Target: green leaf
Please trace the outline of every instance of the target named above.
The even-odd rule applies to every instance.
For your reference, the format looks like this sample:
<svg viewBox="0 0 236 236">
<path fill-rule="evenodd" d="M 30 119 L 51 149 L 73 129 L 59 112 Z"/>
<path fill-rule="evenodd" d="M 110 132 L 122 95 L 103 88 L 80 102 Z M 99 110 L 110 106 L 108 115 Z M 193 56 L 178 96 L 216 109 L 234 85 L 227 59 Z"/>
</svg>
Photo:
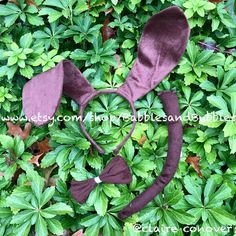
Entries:
<svg viewBox="0 0 236 236">
<path fill-rule="evenodd" d="M 145 222 L 149 221 L 150 218 L 153 219 L 155 218 L 156 221 L 160 219 L 162 216 L 161 210 L 156 207 L 145 207 L 145 209 L 144 209 L 140 212 L 140 216 L 139 219 L 141 222 Z"/>
<path fill-rule="evenodd" d="M 212 95 L 208 97 L 207 98 L 207 99 L 211 105 L 213 105 L 215 107 L 219 108 L 221 110 L 226 111 L 224 112 L 229 114 L 227 105 L 225 101 L 222 97 L 213 95 Z"/>
<path fill-rule="evenodd" d="M 7 197 L 7 199 L 6 200 L 9 207 L 19 209 L 34 209 L 32 205 L 23 198 L 18 196 L 10 195 L 12 196 Z"/>
<path fill-rule="evenodd" d="M 31 188 L 34 193 L 36 198 L 39 200 L 40 200 L 42 193 L 44 185 L 44 180 L 36 171 L 29 169 L 27 171 L 27 175 L 28 177 L 31 181 Z"/>
<path fill-rule="evenodd" d="M 192 195 L 186 195 L 185 198 L 188 203 L 195 207 L 202 207 L 202 205 L 203 205 L 201 201 L 198 201 L 200 200 L 196 197 Z"/>
<path fill-rule="evenodd" d="M 236 225 L 236 221 L 235 216 L 234 216 L 223 209 L 221 208 L 217 208 L 213 209 L 208 209 L 208 210 L 211 214 L 220 224 L 227 225 Z"/>
<path fill-rule="evenodd" d="M 183 192 L 179 189 L 172 189 L 171 187 L 170 191 L 168 188 L 164 190 L 165 197 L 166 199 L 166 203 L 171 206 L 177 204 L 183 197 Z M 168 186 L 170 186 L 169 184 Z"/>
<path fill-rule="evenodd" d="M 44 157 L 41 162 L 41 166 L 42 168 L 46 168 L 54 164 L 55 163 L 56 163 L 57 156 L 59 152 L 63 149 L 64 149 L 65 146 L 61 145 L 59 146 L 54 150 L 50 152 L 47 153 Z"/>
<path fill-rule="evenodd" d="M 145 132 L 148 128 L 148 125 L 143 123 L 137 123 L 133 133 L 132 132 L 132 136 L 131 136 L 133 140 L 139 141 L 144 133 L 144 130 Z"/>
<path fill-rule="evenodd" d="M 31 210 L 25 210 L 23 211 L 22 211 L 18 213 L 12 217 L 11 224 L 22 224 L 27 221 L 31 221 L 30 220 L 35 212 Z"/>
<path fill-rule="evenodd" d="M 210 140 L 208 140 L 210 139 L 206 140 L 204 144 L 204 148 L 206 153 L 210 153 L 212 148 L 212 146 Z"/>
<path fill-rule="evenodd" d="M 106 225 L 103 227 L 103 235 L 113 235 L 113 230 L 112 226 L 107 223 L 108 224 L 104 224 Z"/>
<path fill-rule="evenodd" d="M 115 5 L 117 5 L 118 1 L 119 0 L 111 0 L 111 2 Z"/>
<path fill-rule="evenodd" d="M 76 49 L 76 50 L 72 52 L 70 56 L 72 59 L 79 60 L 88 60 L 90 58 L 88 54 L 84 51 L 80 49 Z"/>
<path fill-rule="evenodd" d="M 62 8 L 60 9 L 64 9 L 65 8 L 63 4 L 60 0 L 46 0 L 45 2 L 44 0 L 44 5 L 47 5 Z"/>
<path fill-rule="evenodd" d="M 212 10 L 216 8 L 216 5 L 210 2 L 206 2 L 204 5 L 204 9 L 207 10 Z"/>
<path fill-rule="evenodd" d="M 56 215 L 62 215 L 66 214 L 73 213 L 73 212 L 72 208 L 64 203 L 56 203 L 54 204 L 49 207 L 44 209 L 43 212 Z"/>
<path fill-rule="evenodd" d="M 53 196 L 55 192 L 55 187 L 50 187 L 46 189 L 43 193 L 40 199 L 40 207 L 44 206 Z"/>
<path fill-rule="evenodd" d="M 85 217 L 81 219 L 81 225 L 86 226 L 84 227 L 88 227 L 94 225 L 98 225 L 99 219 L 100 221 L 101 216 L 100 216 L 96 214 L 92 214 L 90 215 Z"/>
<path fill-rule="evenodd" d="M 132 159 L 134 155 L 135 149 L 131 140 L 128 140 L 125 145 L 124 147 L 125 149 L 126 156 L 129 160 L 133 160 Z"/>
<path fill-rule="evenodd" d="M 177 221 L 175 217 L 174 218 L 170 211 L 164 211 L 163 213 L 163 217 L 160 222 L 162 225 L 164 223 L 161 223 L 161 221 L 163 221 L 169 226 L 176 227 L 177 225 Z"/>
<path fill-rule="evenodd" d="M 14 151 L 16 156 L 19 157 L 24 153 L 25 149 L 25 145 L 22 139 L 18 136 L 17 136 L 14 141 Z"/>
<path fill-rule="evenodd" d="M 177 221 L 182 224 L 186 224 L 188 225 L 193 224 L 195 219 L 193 215 L 190 214 L 185 212 L 186 211 L 178 210 L 171 209 L 169 210 L 170 212 Z"/>
<path fill-rule="evenodd" d="M 227 137 L 232 136 L 236 134 L 236 121 L 227 121 L 226 124 L 223 129 L 224 133 L 224 137 Z"/>
<path fill-rule="evenodd" d="M 44 236 L 48 236 L 48 233 L 46 221 L 43 219 L 41 215 L 38 215 L 38 218 L 35 225 L 35 230 L 37 235 Z"/>
<path fill-rule="evenodd" d="M 44 25 L 44 22 L 42 17 L 35 15 L 27 14 L 27 18 L 28 22 L 32 25 L 39 26 Z"/>
<path fill-rule="evenodd" d="M 54 9 L 46 7 L 45 7 L 41 10 L 40 10 L 39 14 L 40 16 L 44 15 L 48 15 L 48 21 L 51 23 L 55 21 L 61 17 L 62 15 L 61 11 L 58 11 Z"/>
<path fill-rule="evenodd" d="M 28 236 L 30 231 L 31 226 L 31 222 L 30 221 L 26 221 L 24 224 L 20 225 L 19 226 L 15 228 L 15 232 L 16 234 L 14 235 L 19 236 Z"/>
<path fill-rule="evenodd" d="M 229 139 L 229 144 L 231 152 L 229 153 L 233 154 L 236 153 L 236 135 L 232 135 L 234 136 L 230 136 Z"/>
<path fill-rule="evenodd" d="M 12 14 L 10 15 L 5 17 L 5 18 L 4 22 L 6 27 L 9 27 L 15 23 L 18 18 L 19 15 L 17 14 Z"/>
<path fill-rule="evenodd" d="M 48 227 L 49 231 L 54 234 L 58 235 L 62 235 L 64 230 L 61 224 L 58 220 L 54 219 L 46 219 L 46 220 Z"/>
<path fill-rule="evenodd" d="M 205 205 L 208 204 L 210 198 L 216 189 L 217 185 L 214 179 L 213 178 L 209 178 L 207 181 L 207 184 L 205 185 L 204 192 L 204 203 Z"/>
<path fill-rule="evenodd" d="M 0 207 L 0 218 L 4 218 L 8 217 L 12 215 L 12 213 L 10 209 L 11 208 L 4 207 Z"/>
<path fill-rule="evenodd" d="M 87 11 L 89 8 L 88 4 L 86 0 L 83 0 L 79 1 L 74 10 L 78 16 L 81 12 Z"/>
<path fill-rule="evenodd" d="M 214 117 L 213 113 L 209 113 L 205 115 L 206 116 L 200 117 L 200 119 L 199 124 L 212 128 L 216 128 L 220 126 L 220 125 L 224 123 L 224 122 L 219 120 L 215 117 Z"/>
<path fill-rule="evenodd" d="M 231 96 L 231 105 L 232 115 L 235 115 L 236 117 L 236 93 L 232 93 Z"/>
<path fill-rule="evenodd" d="M 4 5 L 0 5 L 0 16 L 8 16 L 12 14 L 14 14 L 14 10 L 10 8 L 9 7 Z"/>
<path fill-rule="evenodd" d="M 30 48 L 31 43 L 32 45 L 33 39 L 32 34 L 30 33 L 28 33 L 24 35 L 20 38 L 20 44 L 22 48 Z"/>
<path fill-rule="evenodd" d="M 215 162 L 217 156 L 216 151 L 215 149 L 212 149 L 212 151 L 208 153 L 206 151 L 206 158 L 209 163 L 212 164 Z"/>
<path fill-rule="evenodd" d="M 228 14 L 220 14 L 222 23 L 228 27 L 231 28 L 236 28 L 235 23 L 232 19 Z"/>
<path fill-rule="evenodd" d="M 115 185 L 111 184 L 104 184 L 102 187 L 102 188 L 104 192 L 107 196 L 112 198 L 113 197 L 120 197 L 120 192 L 119 190 Z"/>
<path fill-rule="evenodd" d="M 213 18 L 212 21 L 212 31 L 216 31 L 218 28 L 220 24 L 220 20 L 216 18 Z"/>
<path fill-rule="evenodd" d="M 3 148 L 8 149 L 12 149 L 14 146 L 14 139 L 11 137 L 7 135 L 0 135 L 0 141 L 2 145 Z"/>
<path fill-rule="evenodd" d="M 12 42 L 10 46 L 10 47 L 13 52 L 19 49 L 19 46 L 14 42 Z"/>
<path fill-rule="evenodd" d="M 18 57 L 16 56 L 12 56 L 8 58 L 8 62 L 7 65 L 10 66 L 11 66 L 17 63 L 18 59 Z"/>
<path fill-rule="evenodd" d="M 58 154 L 57 159 L 56 161 L 59 166 L 61 167 L 65 164 L 68 159 L 68 156 L 71 150 L 71 148 L 69 147 L 67 148 L 65 148 L 61 150 Z"/>
<path fill-rule="evenodd" d="M 216 91 L 216 87 L 215 86 L 212 82 L 208 81 L 203 81 L 205 82 L 202 82 L 199 86 L 203 89 L 210 92 Z"/>
<path fill-rule="evenodd" d="M 225 74 L 223 82 L 221 86 L 224 88 L 225 87 L 231 83 L 236 77 L 236 69 L 234 68 L 232 69 Z"/>
<path fill-rule="evenodd" d="M 201 196 L 202 191 L 200 187 L 195 184 L 194 183 L 193 179 L 191 177 L 187 176 L 184 179 L 184 186 L 190 194 L 192 194 L 194 198 L 195 198 L 199 205 L 202 205 Z"/>
<path fill-rule="evenodd" d="M 198 101 L 202 99 L 204 95 L 202 91 L 199 91 L 195 93 L 191 99 L 191 103 L 200 102 Z"/>
<path fill-rule="evenodd" d="M 121 47 L 124 48 L 128 48 L 129 49 L 133 47 L 134 47 L 135 43 L 135 42 L 129 39 L 126 39 L 123 43 Z"/>
<path fill-rule="evenodd" d="M 94 206 L 96 210 L 99 215 L 104 216 L 106 213 L 108 205 L 108 200 L 106 196 L 103 192 L 100 192 L 100 193 L 94 204 Z"/>
<path fill-rule="evenodd" d="M 87 228 L 85 232 L 85 235 L 91 235 L 98 236 L 99 235 L 100 225 L 98 224 L 94 224 L 96 225 L 93 225 Z"/>
<path fill-rule="evenodd" d="M 146 159 L 142 160 L 138 160 L 137 157 L 132 167 L 133 172 L 138 176 L 145 178 L 149 177 L 148 176 L 148 171 L 153 170 L 154 170 L 156 166 L 154 162 L 153 161 L 145 160 Z"/>
<path fill-rule="evenodd" d="M 210 199 L 209 203 L 206 205 L 209 207 L 213 207 L 217 205 L 217 204 L 221 204 L 223 200 L 225 200 L 231 197 L 232 195 L 231 190 L 232 192 L 231 188 L 225 185 L 221 185 L 219 189 L 213 194 L 211 195 L 209 199 Z"/>
<path fill-rule="evenodd" d="M 188 87 L 182 87 L 182 89 L 184 93 L 185 97 L 187 101 L 190 101 L 191 91 L 192 90 Z"/>
<path fill-rule="evenodd" d="M 140 229 L 140 224 L 139 226 L 138 224 L 136 228 L 135 225 L 132 223 L 130 223 L 126 222 L 123 229 L 124 231 L 124 232 L 123 236 L 141 236 L 141 232 L 138 231 L 142 229 Z"/>
<path fill-rule="evenodd" d="M 76 144 L 76 148 L 77 147 L 82 150 L 86 150 L 89 149 L 90 145 L 91 147 L 91 143 L 85 139 L 83 138 L 79 139 L 78 139 Z"/>
<path fill-rule="evenodd" d="M 34 72 L 31 66 L 27 65 L 23 68 L 20 68 L 20 74 L 24 76 L 25 77 L 30 79 L 33 75 Z"/>
<path fill-rule="evenodd" d="M 11 165 L 6 169 L 5 173 L 4 171 L 4 176 L 6 180 L 8 180 L 12 178 L 17 169 L 17 164 L 15 163 Z"/>
</svg>

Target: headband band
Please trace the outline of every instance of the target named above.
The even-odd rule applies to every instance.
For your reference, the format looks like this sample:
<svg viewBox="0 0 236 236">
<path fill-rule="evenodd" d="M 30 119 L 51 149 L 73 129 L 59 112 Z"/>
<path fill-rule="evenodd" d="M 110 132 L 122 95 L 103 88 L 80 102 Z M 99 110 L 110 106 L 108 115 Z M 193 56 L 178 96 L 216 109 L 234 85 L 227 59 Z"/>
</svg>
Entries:
<svg viewBox="0 0 236 236">
<path fill-rule="evenodd" d="M 133 115 L 135 119 L 133 119 L 132 126 L 131 130 L 129 132 L 122 142 L 117 146 L 113 152 L 114 154 L 118 154 L 120 149 L 124 146 L 127 141 L 132 134 L 134 130 L 136 123 L 136 111 L 134 105 L 134 103 L 127 98 L 116 90 L 107 90 L 109 89 L 105 90 L 95 91 L 81 104 L 79 114 L 80 119 L 79 120 L 81 130 L 90 142 L 96 149 L 100 154 L 104 154 L 105 152 L 92 138 L 86 130 L 84 126 L 83 119 L 83 113 L 86 107 L 91 100 L 97 96 L 103 94 L 107 94 L 114 93 L 122 97 L 129 103 L 132 110 Z"/>
</svg>

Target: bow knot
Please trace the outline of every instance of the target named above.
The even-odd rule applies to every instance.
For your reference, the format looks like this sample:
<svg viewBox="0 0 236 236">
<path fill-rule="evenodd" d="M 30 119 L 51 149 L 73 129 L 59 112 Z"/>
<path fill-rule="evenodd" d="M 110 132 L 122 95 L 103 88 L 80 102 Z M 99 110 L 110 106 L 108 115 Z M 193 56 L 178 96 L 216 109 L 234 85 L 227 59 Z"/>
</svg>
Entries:
<svg viewBox="0 0 236 236">
<path fill-rule="evenodd" d="M 115 156 L 109 163 L 98 177 L 97 177 L 82 181 L 72 181 L 70 190 L 73 197 L 80 203 L 84 203 L 87 199 L 92 190 L 101 182 L 115 184 L 127 184 L 131 182 L 132 181 L 132 177 L 130 171 L 130 170 L 125 160 L 120 156 Z"/>
<path fill-rule="evenodd" d="M 102 181 L 99 176 L 97 177 L 95 177 L 94 180 L 97 184 L 102 183 Z"/>
</svg>

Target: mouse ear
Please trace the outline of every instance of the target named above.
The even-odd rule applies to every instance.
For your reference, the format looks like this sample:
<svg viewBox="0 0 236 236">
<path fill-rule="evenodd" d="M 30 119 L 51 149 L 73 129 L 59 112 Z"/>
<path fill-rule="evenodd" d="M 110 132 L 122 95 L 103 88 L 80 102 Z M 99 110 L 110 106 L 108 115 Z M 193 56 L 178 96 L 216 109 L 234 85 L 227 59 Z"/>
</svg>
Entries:
<svg viewBox="0 0 236 236">
<path fill-rule="evenodd" d="M 23 89 L 23 110 L 26 116 L 26 118 L 36 125 L 39 126 L 46 124 L 51 120 L 57 110 L 62 96 L 62 92 L 73 99 L 79 104 L 82 104 L 85 98 L 95 91 L 94 90 L 89 83 L 83 76 L 81 72 L 68 60 L 62 60 L 58 65 L 53 68 L 34 77 L 29 81 L 25 85 Z"/>
<path fill-rule="evenodd" d="M 128 76 L 125 83 L 118 89 L 119 92 L 127 97 L 134 102 L 135 101 L 156 87 L 157 84 L 161 82 L 172 70 L 178 63 L 185 50 L 189 36 L 190 30 L 187 20 L 183 12 L 177 7 L 169 7 L 149 19 L 145 26 L 140 42 L 138 50 L 138 56 L 131 71 Z"/>
</svg>

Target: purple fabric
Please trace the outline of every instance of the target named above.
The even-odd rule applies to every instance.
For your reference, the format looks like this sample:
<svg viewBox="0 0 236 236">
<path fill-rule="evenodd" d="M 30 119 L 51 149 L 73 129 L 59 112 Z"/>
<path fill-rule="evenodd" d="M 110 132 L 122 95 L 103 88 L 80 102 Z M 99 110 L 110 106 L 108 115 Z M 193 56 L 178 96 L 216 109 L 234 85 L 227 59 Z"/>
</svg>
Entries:
<svg viewBox="0 0 236 236">
<path fill-rule="evenodd" d="M 112 159 L 99 176 L 100 180 L 105 183 L 120 184 L 127 184 L 131 182 L 132 181 L 132 177 L 128 166 L 124 159 L 120 156 L 117 156 Z M 82 181 L 72 181 L 70 190 L 74 198 L 80 203 L 84 203 L 87 199 L 91 191 L 95 188 L 97 184 L 94 179 L 94 178 Z"/>
<path fill-rule="evenodd" d="M 59 105 L 62 93 L 70 97 L 80 105 L 80 114 L 83 118 L 83 112 L 89 101 L 99 94 L 111 93 L 115 93 L 126 99 L 130 105 L 134 115 L 136 115 L 134 102 L 156 87 L 173 69 L 178 63 L 185 50 L 190 31 L 186 18 L 182 11 L 177 7 L 169 7 L 150 18 L 145 26 L 139 46 L 138 51 L 138 56 L 124 84 L 116 90 L 107 90 L 95 91 L 79 70 L 69 60 L 64 60 L 55 67 L 34 77 L 31 81 L 27 82 L 23 90 L 23 109 L 27 118 L 32 121 L 35 125 L 40 126 L 48 123 L 55 113 Z M 166 162 L 161 174 L 153 184 L 143 193 L 137 197 L 124 209 L 119 212 L 119 216 L 122 220 L 140 210 L 158 194 L 160 193 L 173 177 L 178 165 L 182 141 L 182 126 L 180 121 L 168 122 L 169 141 L 168 142 L 169 148 Z M 85 181 L 73 182 L 71 190 L 73 195 L 78 201 L 83 202 L 86 200 L 90 192 L 96 185 L 93 179 Z M 167 114 L 179 114 L 179 110 L 177 97 L 174 92 L 163 92 L 160 95 L 164 108 Z M 114 164 L 109 175 L 109 181 L 104 179 L 105 182 L 118 183 L 122 180 L 121 176 L 112 177 L 121 166 L 117 158 L 114 158 Z M 91 137 L 86 130 L 82 121 L 80 121 L 81 130 L 95 148 L 102 154 L 106 153 Z M 135 120 L 132 128 L 126 137 L 117 147 L 114 151 L 117 154 L 131 135 L 135 127 Z M 129 176 L 124 175 L 127 183 L 131 181 Z M 40 114 L 41 120 L 33 120 L 39 116 Z M 118 182 L 118 177 L 121 178 Z"/>
<path fill-rule="evenodd" d="M 128 217 L 144 208 L 146 204 L 153 200 L 164 188 L 170 181 L 173 177 L 177 169 L 180 157 L 182 145 L 182 137 L 183 133 L 181 120 L 179 119 L 180 115 L 179 107 L 178 103 L 178 99 L 175 92 L 171 91 L 160 92 L 160 98 L 163 104 L 164 109 L 167 117 L 174 117 L 173 121 L 168 121 L 168 151 L 167 158 L 162 171 L 160 175 L 149 188 L 139 195 L 133 200 L 131 202 L 128 206 L 121 210 L 118 214 L 119 218 L 123 220 Z"/>
<path fill-rule="evenodd" d="M 62 94 L 62 92 L 66 95 L 70 97 L 74 100 L 79 104 L 83 104 L 83 101 L 91 94 L 96 92 L 89 83 L 83 76 L 79 69 L 74 66 L 73 63 L 67 60 L 62 60 L 58 65 L 51 69 L 36 76 L 31 80 L 26 83 L 23 89 L 23 109 L 26 116 L 28 120 L 29 120 L 37 126 L 41 126 L 46 124 L 50 122 L 58 108 Z"/>
<path fill-rule="evenodd" d="M 131 100 L 134 101 L 138 99 L 156 87 L 172 70 L 178 63 L 185 50 L 190 31 L 186 18 L 182 11 L 177 7 L 170 7 L 151 17 L 145 26 L 140 42 L 138 52 L 138 56 L 125 82 L 118 90 L 119 92 L 123 94 Z"/>
</svg>

